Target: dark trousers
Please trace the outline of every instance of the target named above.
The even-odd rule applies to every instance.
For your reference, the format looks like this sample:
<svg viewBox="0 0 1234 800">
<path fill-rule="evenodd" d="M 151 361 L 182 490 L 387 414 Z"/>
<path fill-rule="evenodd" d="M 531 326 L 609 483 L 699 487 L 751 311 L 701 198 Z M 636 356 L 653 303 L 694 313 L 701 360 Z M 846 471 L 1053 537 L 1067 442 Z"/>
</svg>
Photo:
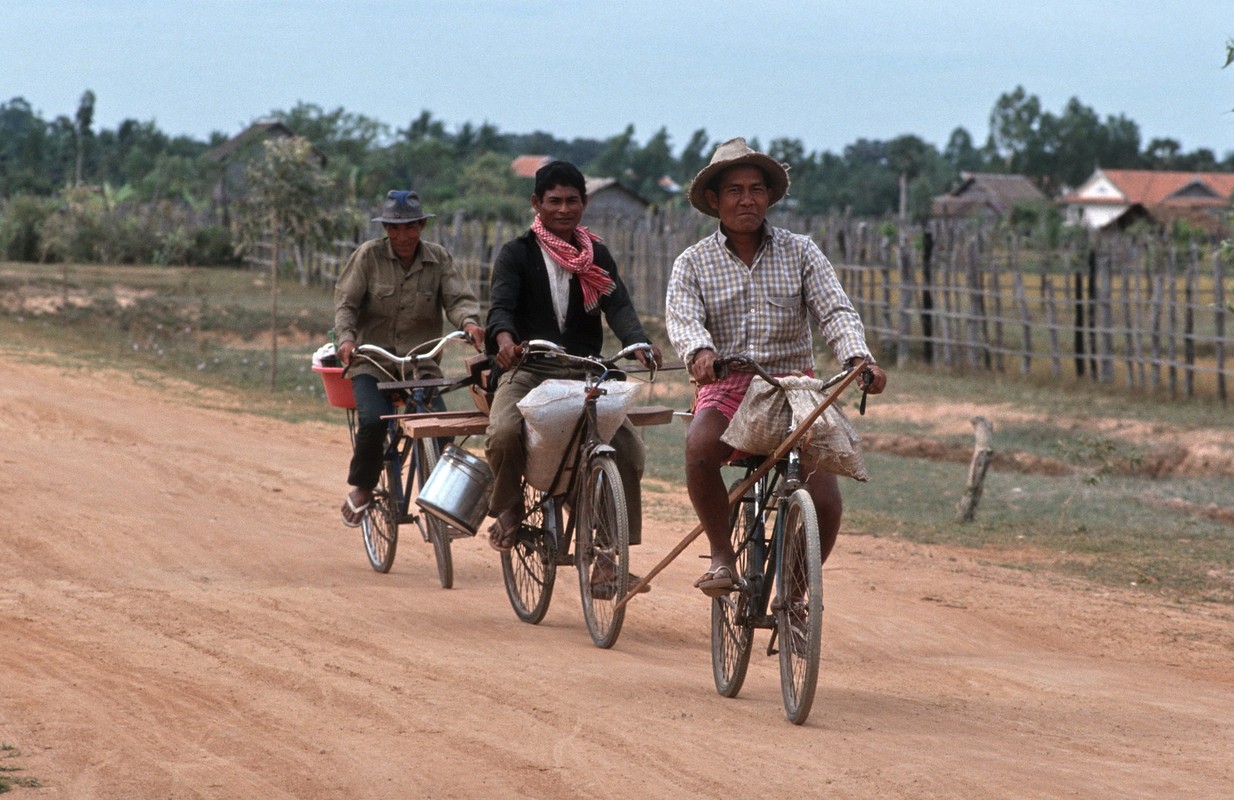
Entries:
<svg viewBox="0 0 1234 800">
<path fill-rule="evenodd" d="M 371 375 L 357 375 L 351 379 L 356 403 L 357 427 L 348 477 L 349 484 L 365 489 L 372 489 L 377 483 L 383 467 L 383 460 L 389 422 L 380 417 L 394 413 L 394 406 L 385 392 L 377 389 L 378 379 Z M 434 396 L 430 407 L 438 411 L 446 411 L 445 403 L 440 396 Z"/>
</svg>

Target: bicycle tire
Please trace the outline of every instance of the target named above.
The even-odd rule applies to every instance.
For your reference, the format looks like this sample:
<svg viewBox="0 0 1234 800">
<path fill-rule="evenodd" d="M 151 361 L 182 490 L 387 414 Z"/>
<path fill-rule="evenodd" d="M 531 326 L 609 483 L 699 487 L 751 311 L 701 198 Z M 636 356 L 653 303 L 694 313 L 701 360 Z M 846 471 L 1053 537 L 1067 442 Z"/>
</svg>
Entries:
<svg viewBox="0 0 1234 800">
<path fill-rule="evenodd" d="M 732 698 L 737 696 L 743 684 L 749 664 L 754 631 L 750 608 L 753 598 L 751 593 L 759 583 L 751 564 L 751 546 L 743 546 L 751 530 L 757 523 L 754 506 L 756 489 L 753 485 L 734 507 L 730 517 L 730 538 L 737 554 L 736 571 L 745 581 L 747 589 L 711 599 L 711 649 L 713 676 L 717 692 L 722 696 Z M 741 481 L 735 481 L 729 489 L 730 493 Z"/>
<path fill-rule="evenodd" d="M 561 530 L 561 516 L 556 502 L 550 501 L 541 507 L 542 494 L 527 485 L 525 489 L 524 507 L 532 510 L 521 524 L 515 544 L 510 551 L 501 553 L 502 574 L 507 595 L 516 616 L 523 622 L 536 625 L 544 618 L 550 604 L 556 576 L 558 547 L 557 535 Z"/>
<path fill-rule="evenodd" d="M 615 644 L 623 624 L 625 608 L 616 606 L 628 589 L 629 547 L 629 520 L 623 484 L 615 463 L 609 456 L 601 455 L 590 460 L 579 496 L 575 556 L 584 616 L 589 633 L 596 646 L 606 650 Z M 613 575 L 613 580 L 593 583 L 593 571 L 597 566 Z"/>
<path fill-rule="evenodd" d="M 394 506 L 390 489 L 391 481 L 398 481 L 398 475 L 390 476 L 396 467 L 387 463 L 380 474 L 378 484 L 374 489 L 370 508 L 361 521 L 361 531 L 367 557 L 372 568 L 379 573 L 388 573 L 393 565 L 398 543 L 398 514 Z"/>
<path fill-rule="evenodd" d="M 448 526 L 444 521 L 421 509 L 419 517 L 422 534 L 426 541 L 432 543 L 440 586 L 444 589 L 450 589 L 453 585 L 453 568 L 451 542 Z M 417 495 L 437 465 L 439 458 L 439 445 L 435 438 L 421 438 L 416 441 L 413 454 L 416 479 L 414 490 Z"/>
<path fill-rule="evenodd" d="M 780 567 L 776 578 L 780 583 L 776 596 L 784 599 L 783 606 L 776 611 L 778 633 L 781 686 L 786 716 L 791 723 L 803 724 L 810 712 L 817 684 L 821 646 L 822 588 L 821 578 L 822 564 L 817 516 L 812 499 L 806 489 L 798 489 L 788 498 L 781 538 Z"/>
</svg>

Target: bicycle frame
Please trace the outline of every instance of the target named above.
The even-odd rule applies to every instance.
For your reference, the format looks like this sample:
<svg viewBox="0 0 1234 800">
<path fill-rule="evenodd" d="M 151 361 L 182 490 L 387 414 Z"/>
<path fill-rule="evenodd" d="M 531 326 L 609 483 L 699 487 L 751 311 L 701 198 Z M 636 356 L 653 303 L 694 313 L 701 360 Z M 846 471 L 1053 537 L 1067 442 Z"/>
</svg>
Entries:
<svg viewBox="0 0 1234 800">
<path fill-rule="evenodd" d="M 538 507 L 544 510 L 544 519 L 554 521 L 554 528 L 559 527 L 561 515 L 555 513 L 565 498 L 570 497 L 574 508 L 581 508 L 581 499 L 578 495 L 583 489 L 584 483 L 579 479 L 595 456 L 603 454 L 613 455 L 617 451 L 600 439 L 598 432 L 597 401 L 605 393 L 602 384 L 614 369 L 602 365 L 604 370 L 593 381 L 590 377 L 585 381 L 583 413 L 576 425 L 553 479 L 552 486 L 556 489 L 566 471 L 571 470 L 570 481 L 558 491 L 545 494 Z M 575 515 L 571 514 L 565 525 L 565 530 L 550 530 L 557 544 L 557 560 L 559 565 L 570 565 L 573 557 L 570 547 L 573 542 L 576 522 Z M 596 363 L 589 359 L 577 359 L 591 363 Z"/>
<path fill-rule="evenodd" d="M 745 609 L 752 627 L 777 631 L 777 621 L 774 613 L 767 613 L 774 606 L 772 592 L 774 586 L 776 600 L 783 602 L 783 568 L 782 547 L 785 519 L 779 512 L 785 500 L 804 484 L 800 477 L 801 467 L 798 452 L 794 449 L 769 472 L 760 477 L 754 485 L 752 499 L 738 502 L 752 502 L 754 524 L 739 546 L 737 555 L 739 560 L 743 551 L 749 550 L 750 561 L 759 571 L 753 585 L 745 588 L 751 597 Z M 768 644 L 768 656 L 774 653 L 775 637 L 774 633 Z M 771 532 L 767 532 L 768 518 L 775 514 Z M 755 468 L 747 464 L 746 471 L 747 476 Z"/>
</svg>

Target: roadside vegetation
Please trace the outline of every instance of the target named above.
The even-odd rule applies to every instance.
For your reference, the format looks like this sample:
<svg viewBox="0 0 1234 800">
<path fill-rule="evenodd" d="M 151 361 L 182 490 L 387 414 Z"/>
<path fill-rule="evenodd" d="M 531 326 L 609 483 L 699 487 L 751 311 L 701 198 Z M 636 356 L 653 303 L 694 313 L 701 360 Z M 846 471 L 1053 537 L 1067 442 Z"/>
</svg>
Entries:
<svg viewBox="0 0 1234 800">
<path fill-rule="evenodd" d="M 1046 377 L 1009 380 L 986 373 L 967 375 L 892 367 L 889 393 L 869 400 L 867 416 L 857 417 L 855 394 L 846 398 L 846 410 L 870 444 L 865 460 L 873 479 L 867 485 L 844 480 L 846 535 L 885 537 L 971 549 L 989 563 L 1152 593 L 1180 603 L 1234 604 L 1234 473 L 1226 463 L 1208 471 L 1184 464 L 1186 442 L 1207 441 L 1230 455 L 1234 448 L 1227 407 L 1201 401 L 1168 403 L 1094 385 L 1056 385 Z M 320 379 L 310 368 L 311 353 L 328 340 L 333 315 L 330 290 L 286 282 L 276 314 L 282 367 L 275 387 L 270 387 L 270 313 L 268 275 L 243 269 L 62 265 L 0 263 L 0 349 L 16 361 L 62 364 L 68 370 L 129 373 L 140 382 L 193 393 L 192 403 L 293 420 L 345 425 L 344 413 L 326 405 Z M 682 536 L 694 526 L 693 515 L 681 507 L 683 422 L 643 429 L 648 444 L 647 513 L 679 523 Z M 962 426 L 940 424 L 951 408 L 979 405 L 994 425 L 996 455 L 973 523 L 956 522 L 956 503 L 963 491 L 973 436 Z M 683 371 L 662 373 L 647 401 L 686 410 L 691 394 Z M 653 319 L 648 325 L 655 340 L 666 347 L 662 326 Z M 465 409 L 471 401 L 461 392 L 450 404 Z M 859 546 L 849 538 L 840 547 Z"/>
<path fill-rule="evenodd" d="M 23 769 L 16 765 L 15 761 L 22 753 L 14 746 L 7 743 L 0 743 L 0 793 L 8 792 L 15 788 L 38 788 L 43 785 L 37 778 L 22 775 Z"/>
</svg>

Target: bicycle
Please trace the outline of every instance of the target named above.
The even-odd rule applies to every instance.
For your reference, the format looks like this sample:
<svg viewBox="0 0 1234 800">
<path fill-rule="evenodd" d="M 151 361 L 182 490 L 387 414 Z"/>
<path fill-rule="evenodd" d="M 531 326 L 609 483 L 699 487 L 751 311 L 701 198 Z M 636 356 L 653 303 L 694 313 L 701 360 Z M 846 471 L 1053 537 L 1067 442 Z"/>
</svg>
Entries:
<svg viewBox="0 0 1234 800">
<path fill-rule="evenodd" d="M 424 541 L 432 543 L 440 585 L 446 590 L 453 587 L 452 539 L 470 534 L 455 531 L 433 515 L 413 513 L 412 501 L 436 466 L 440 456 L 440 440 L 432 438 L 416 439 L 404 433 L 397 414 L 390 417 L 382 468 L 370 508 L 360 522 L 367 557 L 373 569 L 381 573 L 389 573 L 397 550 L 400 524 L 416 523 Z M 357 347 L 354 353 L 378 367 L 393 380 L 378 383 L 378 388 L 386 392 L 396 406 L 402 405 L 407 413 L 436 413 L 442 395 L 469 384 L 474 378 L 420 378 L 421 368 L 441 353 L 446 343 L 452 340 L 468 340 L 465 333 L 456 331 L 445 336 L 414 347 L 406 356 L 397 356 L 376 345 L 366 344 Z M 348 425 L 353 447 L 358 424 L 355 407 L 348 409 Z M 399 368 L 396 377 L 377 358 Z M 409 366 L 412 374 L 409 380 L 406 373 Z"/>
<path fill-rule="evenodd" d="M 613 457 L 614 449 L 603 441 L 598 432 L 597 401 L 606 391 L 603 385 L 621 372 L 614 363 L 641 350 L 651 353 L 650 344 L 630 345 L 610 358 L 573 356 L 551 341 L 529 340 L 524 349 L 524 361 L 529 357 L 554 358 L 588 369 L 588 378 L 578 382 L 584 399 L 583 408 L 548 491 L 537 490 L 524 480 L 524 511 L 513 548 L 501 555 L 503 578 L 509 600 L 519 620 L 536 625 L 544 618 L 550 603 L 558 567 L 573 564 L 577 569 L 584 616 L 589 634 L 597 648 L 611 648 L 618 638 L 624 619 L 624 609 L 619 603 L 629 587 L 629 522 L 625 490 Z M 661 424 L 671 419 L 671 409 L 667 415 L 653 415 L 639 421 L 645 424 Z"/>
<path fill-rule="evenodd" d="M 765 457 L 749 457 L 729 463 L 744 470 L 744 476 L 730 485 L 730 498 L 743 484 L 749 484 L 732 509 L 730 527 L 740 581 L 734 591 L 711 600 L 711 649 L 713 676 L 717 692 L 723 697 L 736 697 L 744 682 L 751 653 L 755 628 L 772 630 L 766 655 L 779 655 L 782 697 L 788 720 L 802 725 L 810 712 L 816 689 L 821 648 L 823 600 L 821 547 L 816 509 L 803 479 L 799 445 L 792 446 L 769 470 L 764 469 L 751 484 L 750 480 L 763 464 Z M 739 356 L 717 359 L 718 369 L 740 365 L 779 387 L 779 382 L 754 361 Z M 822 383 L 822 390 L 844 383 L 854 370 L 848 368 Z"/>
</svg>

